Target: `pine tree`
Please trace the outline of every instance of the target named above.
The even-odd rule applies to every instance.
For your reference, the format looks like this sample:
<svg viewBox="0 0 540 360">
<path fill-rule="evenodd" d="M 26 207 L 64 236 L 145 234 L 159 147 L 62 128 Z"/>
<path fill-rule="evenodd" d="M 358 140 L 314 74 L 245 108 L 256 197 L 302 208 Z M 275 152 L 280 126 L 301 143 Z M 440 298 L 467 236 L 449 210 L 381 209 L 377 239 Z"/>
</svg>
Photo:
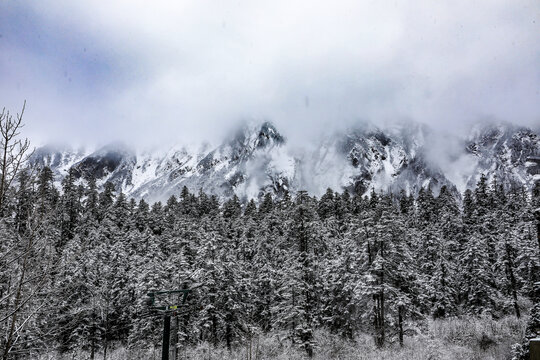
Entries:
<svg viewBox="0 0 540 360">
<path fill-rule="evenodd" d="M 57 190 L 54 186 L 53 181 L 53 175 L 52 170 L 48 167 L 43 167 L 40 171 L 38 176 L 37 191 L 37 202 L 38 210 L 37 208 L 38 216 L 42 217 L 42 218 L 51 213 L 55 207 L 58 200 L 59 195 Z"/>
<path fill-rule="evenodd" d="M 32 180 L 28 169 L 24 169 L 18 173 L 17 178 L 19 186 L 17 190 L 16 199 L 16 204 L 15 225 L 18 232 L 22 234 L 26 233 L 28 230 L 28 225 L 34 204 L 34 196 L 32 186 Z"/>
<path fill-rule="evenodd" d="M 299 278 L 301 286 L 300 287 L 297 301 L 300 307 L 302 315 L 295 327 L 295 337 L 297 338 L 309 357 L 313 357 L 314 346 L 313 333 L 315 325 L 316 299 L 317 295 L 316 290 L 316 270 L 317 266 L 315 254 L 314 254 L 317 244 L 316 234 L 313 223 L 316 219 L 316 215 L 313 203 L 306 193 L 301 191 L 298 194 L 296 201 L 296 207 L 291 231 L 291 235 L 296 241 L 298 248 L 298 255 L 297 259 L 300 273 Z"/>
<path fill-rule="evenodd" d="M 272 197 L 270 193 L 266 193 L 264 196 L 264 198 L 259 208 L 259 212 L 264 216 L 264 215 L 269 213 L 273 210 L 274 204 L 273 206 L 273 201 Z"/>
<path fill-rule="evenodd" d="M 322 305 L 322 314 L 323 322 L 331 331 L 340 335 L 349 340 L 353 340 L 358 327 L 358 319 L 360 311 L 360 300 L 357 293 L 357 285 L 361 280 L 360 268 L 357 263 L 362 262 L 366 260 L 362 253 L 350 237 L 340 237 L 332 239 L 335 241 L 329 246 L 333 250 L 325 261 L 329 264 L 323 270 L 323 274 L 324 292 L 321 299 Z"/>
<path fill-rule="evenodd" d="M 137 209 L 135 213 L 135 225 L 140 232 L 141 232 L 145 231 L 148 227 L 149 217 L 149 211 L 150 209 L 148 203 L 143 199 L 141 199 L 138 204 Z"/>
<path fill-rule="evenodd" d="M 241 214 L 241 206 L 238 198 L 236 195 L 232 195 L 234 196 L 229 200 L 224 203 L 223 208 L 223 217 L 226 218 L 236 218 L 240 216 Z"/>
<path fill-rule="evenodd" d="M 59 249 L 75 236 L 75 228 L 77 227 L 81 210 L 81 205 L 79 201 L 78 189 L 75 184 L 75 178 L 74 171 L 72 168 L 64 179 L 62 185 L 63 189 L 63 193 L 61 197 L 62 207 L 63 211 L 61 215 L 61 237 L 60 241 L 57 245 Z"/>
<path fill-rule="evenodd" d="M 497 305 L 498 299 L 497 292 L 492 283 L 492 277 L 487 245 L 485 241 L 475 233 L 468 239 L 465 247 L 460 256 L 460 281 L 464 284 L 465 304 L 469 312 L 476 314 L 481 314 L 486 311 L 493 311 L 497 309 Z"/>
<path fill-rule="evenodd" d="M 86 199 L 84 206 L 84 211 L 86 215 L 86 219 L 85 222 L 92 221 L 98 221 L 100 216 L 99 211 L 99 194 L 97 188 L 96 182 L 94 177 L 89 177 L 87 180 Z"/>
<path fill-rule="evenodd" d="M 325 219 L 333 215 L 335 215 L 334 194 L 333 190 L 330 188 L 328 188 L 325 193 L 321 198 L 319 202 L 317 211 L 321 219 Z"/>
<path fill-rule="evenodd" d="M 250 218 L 255 216 L 256 215 L 257 207 L 254 200 L 252 198 L 247 204 L 244 210 L 244 214 L 243 214 L 245 218 Z"/>
<path fill-rule="evenodd" d="M 465 226 L 464 230 L 469 234 L 473 231 L 473 225 L 476 221 L 476 208 L 473 197 L 473 192 L 469 189 L 467 189 L 464 194 L 463 201 L 463 222 Z"/>
<path fill-rule="evenodd" d="M 403 336 L 403 319 L 405 312 L 415 313 L 410 299 L 416 286 L 414 276 L 415 270 L 408 245 L 404 239 L 404 226 L 399 219 L 398 210 L 392 205 L 390 197 L 382 197 L 379 202 L 378 207 L 373 214 L 375 223 L 372 232 L 367 239 L 368 255 L 367 271 L 365 278 L 362 294 L 365 298 L 372 299 L 373 305 L 371 316 L 373 320 L 375 344 L 379 347 L 383 347 L 387 339 L 387 326 L 395 326 L 399 329 L 401 344 Z"/>
</svg>

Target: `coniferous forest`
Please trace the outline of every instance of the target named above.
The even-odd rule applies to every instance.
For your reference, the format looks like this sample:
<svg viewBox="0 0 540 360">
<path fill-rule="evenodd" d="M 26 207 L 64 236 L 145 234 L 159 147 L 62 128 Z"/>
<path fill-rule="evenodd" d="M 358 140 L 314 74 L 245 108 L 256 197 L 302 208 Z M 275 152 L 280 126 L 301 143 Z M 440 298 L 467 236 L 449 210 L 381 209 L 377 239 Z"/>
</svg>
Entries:
<svg viewBox="0 0 540 360">
<path fill-rule="evenodd" d="M 533 209 L 540 207 L 540 192 L 537 187 L 531 194 L 521 188 L 507 189 L 483 176 L 472 191 L 468 189 L 459 199 L 444 187 L 435 196 L 429 188 L 421 189 L 417 197 L 373 192 L 364 197 L 330 189 L 318 199 L 305 192 L 277 199 L 268 194 L 256 201 L 241 202 L 236 196 L 222 203 L 214 196 L 183 190 L 165 203 L 130 200 L 107 182 L 99 192 L 95 180 L 77 181 L 71 171 L 57 190 L 50 168 L 19 170 L 15 184 L 6 190 L 2 204 L 0 226 L 0 344 L 4 359 L 38 358 L 46 354 L 76 358 L 105 358 L 116 349 L 159 356 L 162 338 L 163 318 L 148 306 L 148 291 L 193 288 L 186 301 L 172 318 L 171 342 L 175 348 L 192 348 L 203 344 L 239 354 L 257 338 L 270 335 L 303 356 L 318 356 L 318 331 L 355 346 L 360 335 L 369 337 L 376 348 L 397 347 L 422 334 L 425 324 L 438 319 L 505 318 L 529 319 L 529 330 L 540 320 L 538 302 L 534 309 L 535 283 L 540 281 L 539 252 Z M 512 350 L 517 359 L 527 356 L 525 347 L 517 343 Z M 488 348 L 493 339 L 481 339 Z"/>
</svg>

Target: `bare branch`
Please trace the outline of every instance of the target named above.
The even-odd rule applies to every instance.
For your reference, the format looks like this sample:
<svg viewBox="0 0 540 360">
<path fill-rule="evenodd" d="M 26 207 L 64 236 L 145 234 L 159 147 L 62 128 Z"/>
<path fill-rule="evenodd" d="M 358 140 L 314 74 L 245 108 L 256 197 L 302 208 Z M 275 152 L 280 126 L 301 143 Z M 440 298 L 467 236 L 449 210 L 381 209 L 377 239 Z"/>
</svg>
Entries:
<svg viewBox="0 0 540 360">
<path fill-rule="evenodd" d="M 21 112 L 16 114 L 15 118 L 4 108 L 0 116 L 0 211 L 2 210 L 6 193 L 12 184 L 23 164 L 27 162 L 29 158 L 33 153 L 30 149 L 30 143 L 28 139 L 17 139 L 24 124 L 22 122 L 26 106 L 26 101 L 25 99 Z"/>
</svg>

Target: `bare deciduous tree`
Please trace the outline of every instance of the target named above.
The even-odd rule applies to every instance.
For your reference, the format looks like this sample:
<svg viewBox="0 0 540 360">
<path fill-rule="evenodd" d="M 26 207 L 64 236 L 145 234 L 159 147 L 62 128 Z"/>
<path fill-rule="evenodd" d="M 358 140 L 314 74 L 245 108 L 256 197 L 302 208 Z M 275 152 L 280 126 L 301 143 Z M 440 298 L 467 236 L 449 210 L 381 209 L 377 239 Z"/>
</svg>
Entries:
<svg viewBox="0 0 540 360">
<path fill-rule="evenodd" d="M 0 342 L 0 346 L 3 360 L 11 359 L 13 354 L 21 354 L 27 351 L 24 342 L 29 340 L 25 337 L 28 328 L 35 327 L 34 319 L 47 304 L 47 296 L 42 293 L 47 284 L 48 276 L 56 265 L 50 240 L 44 235 L 46 231 L 42 217 L 37 214 L 37 208 L 33 206 L 19 208 L 19 211 L 25 211 L 28 221 L 24 221 L 24 229 L 16 228 L 10 230 L 6 227 L 4 221 L 0 222 L 0 237 L 4 240 L 3 253 L 0 259 L 0 274 L 4 273 L 4 278 L 7 282 L 0 293 L 0 323 L 3 327 Z M 28 191 L 35 181 L 25 168 L 20 174 L 28 173 L 28 181 L 19 181 L 18 192 Z M 32 347 L 37 347 L 38 337 L 33 337 L 34 343 Z"/>
<path fill-rule="evenodd" d="M 6 251 L 2 258 L 5 272 L 9 271 L 8 287 L 1 292 L 0 301 L 0 323 L 6 326 L 6 332 L 1 340 L 2 345 L 3 359 L 8 359 L 13 348 L 20 339 L 29 321 L 42 305 L 31 304 L 37 293 L 45 286 L 46 272 L 39 270 L 48 266 L 38 261 L 42 258 L 39 255 L 41 246 L 37 246 L 35 232 L 39 224 L 39 220 L 32 223 L 26 221 L 24 225 L 26 229 L 15 232 L 6 232 L 2 234 Z M 4 108 L 0 114 L 0 215 L 5 208 L 6 196 L 14 180 L 18 177 L 32 153 L 29 140 L 20 136 L 20 132 L 24 125 L 22 121 L 26 104 L 25 100 L 21 112 L 14 116 Z M 32 214 L 26 214 L 24 218 L 33 219 Z M 29 186 L 21 184 L 19 191 L 26 191 L 22 187 Z M 29 207 L 28 212 L 34 211 Z"/>
<path fill-rule="evenodd" d="M 0 115 L 0 149 L 1 153 L 0 164 L 0 211 L 2 211 L 4 205 L 6 193 L 21 167 L 28 159 L 31 155 L 33 151 L 30 150 L 30 141 L 26 138 L 23 139 L 19 137 L 21 128 L 24 126 L 22 120 L 26 104 L 25 100 L 21 112 L 17 113 L 15 117 L 8 111 L 4 107 Z"/>
</svg>

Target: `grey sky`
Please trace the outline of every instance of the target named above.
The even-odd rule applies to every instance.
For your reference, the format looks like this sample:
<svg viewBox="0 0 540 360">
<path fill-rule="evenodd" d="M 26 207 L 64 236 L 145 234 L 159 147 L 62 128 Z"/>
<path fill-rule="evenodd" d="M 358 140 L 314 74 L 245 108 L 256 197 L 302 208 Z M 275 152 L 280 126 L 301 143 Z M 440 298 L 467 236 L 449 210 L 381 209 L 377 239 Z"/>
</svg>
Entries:
<svg viewBox="0 0 540 360">
<path fill-rule="evenodd" d="M 156 1 L 112 0 L 80 1 L 58 0 L 23 1 L 5 0 L 0 3 L 0 105 L 16 111 L 27 98 L 27 131 L 36 142 L 55 140 L 98 142 L 119 139 L 145 143 L 182 142 L 217 137 L 237 119 L 269 119 L 293 141 L 362 119 L 380 122 L 405 118 L 423 122 L 444 130 L 458 130 L 475 120 L 488 117 L 529 125 L 540 125 L 540 2 L 536 0 L 420 1 Z"/>
</svg>

